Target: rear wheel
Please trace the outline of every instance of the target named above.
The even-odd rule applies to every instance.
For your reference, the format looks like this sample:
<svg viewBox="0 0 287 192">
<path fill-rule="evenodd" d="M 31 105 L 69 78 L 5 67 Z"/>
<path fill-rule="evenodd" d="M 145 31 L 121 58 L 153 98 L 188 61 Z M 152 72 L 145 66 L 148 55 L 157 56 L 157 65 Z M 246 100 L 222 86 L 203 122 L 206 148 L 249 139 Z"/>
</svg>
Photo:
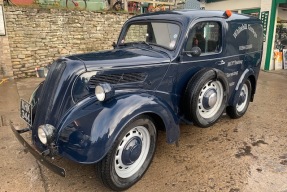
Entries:
<svg viewBox="0 0 287 192">
<path fill-rule="evenodd" d="M 248 78 L 243 85 L 240 91 L 240 94 L 238 100 L 238 104 L 237 102 L 236 106 L 228 106 L 226 110 L 226 112 L 230 117 L 235 119 L 238 118 L 242 117 L 246 112 L 248 108 L 251 96 L 251 84 Z"/>
<path fill-rule="evenodd" d="M 156 129 L 151 119 L 147 116 L 142 116 L 137 118 L 130 123 L 123 129 L 112 148 L 103 160 L 97 164 L 97 171 L 102 181 L 105 185 L 113 190 L 124 190 L 130 187 L 134 184 L 143 176 L 145 172 L 148 168 L 151 162 L 154 155 L 156 144 Z"/>
</svg>

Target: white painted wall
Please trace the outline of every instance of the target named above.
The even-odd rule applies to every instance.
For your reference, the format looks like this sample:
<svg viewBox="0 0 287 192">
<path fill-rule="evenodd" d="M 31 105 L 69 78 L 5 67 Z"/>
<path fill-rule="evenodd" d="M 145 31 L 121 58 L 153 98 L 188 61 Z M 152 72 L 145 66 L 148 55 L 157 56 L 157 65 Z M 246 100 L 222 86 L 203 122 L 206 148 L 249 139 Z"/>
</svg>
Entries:
<svg viewBox="0 0 287 192">
<path fill-rule="evenodd" d="M 225 0 L 227 1 L 222 1 L 213 3 L 209 3 L 205 4 L 205 9 L 208 10 L 227 10 L 225 9 L 234 10 L 242 10 L 247 9 L 260 8 L 261 6 L 261 0 Z M 270 1 L 272 0 L 268 0 Z"/>
<path fill-rule="evenodd" d="M 282 20 L 287 20 L 287 12 L 286 7 L 284 12 L 283 8 L 279 7 L 278 7 L 278 17 Z"/>
</svg>

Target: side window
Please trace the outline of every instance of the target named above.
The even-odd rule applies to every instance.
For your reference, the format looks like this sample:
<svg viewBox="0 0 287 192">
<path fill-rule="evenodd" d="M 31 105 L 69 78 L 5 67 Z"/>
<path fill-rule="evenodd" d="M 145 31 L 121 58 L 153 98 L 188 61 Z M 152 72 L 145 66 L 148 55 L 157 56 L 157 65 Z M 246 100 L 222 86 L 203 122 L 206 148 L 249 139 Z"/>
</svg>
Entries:
<svg viewBox="0 0 287 192">
<path fill-rule="evenodd" d="M 191 51 L 192 47 L 199 47 L 201 50 L 201 54 L 209 54 L 216 53 L 220 52 L 221 48 L 222 35 L 221 30 L 221 24 L 218 22 L 213 22 L 207 21 L 209 22 L 200 22 L 198 23 L 190 30 L 188 38 L 185 49 L 187 51 Z"/>
</svg>

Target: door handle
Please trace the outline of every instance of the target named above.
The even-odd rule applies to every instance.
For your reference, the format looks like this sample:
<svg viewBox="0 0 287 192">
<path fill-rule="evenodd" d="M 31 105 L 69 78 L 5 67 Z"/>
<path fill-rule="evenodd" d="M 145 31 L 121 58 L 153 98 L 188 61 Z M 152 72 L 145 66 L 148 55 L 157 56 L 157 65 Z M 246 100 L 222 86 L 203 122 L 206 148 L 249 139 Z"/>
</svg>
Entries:
<svg viewBox="0 0 287 192">
<path fill-rule="evenodd" d="M 225 63 L 226 62 L 222 60 L 215 63 L 218 65 L 224 65 Z"/>
</svg>

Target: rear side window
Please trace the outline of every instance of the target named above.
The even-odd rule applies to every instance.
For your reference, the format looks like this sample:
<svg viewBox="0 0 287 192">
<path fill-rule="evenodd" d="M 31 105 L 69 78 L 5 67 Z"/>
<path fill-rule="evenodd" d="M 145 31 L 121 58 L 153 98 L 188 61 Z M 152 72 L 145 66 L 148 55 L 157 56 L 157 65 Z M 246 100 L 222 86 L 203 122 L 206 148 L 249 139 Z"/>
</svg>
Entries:
<svg viewBox="0 0 287 192">
<path fill-rule="evenodd" d="M 200 22 L 198 23 L 190 30 L 187 42 L 185 49 L 187 51 L 191 51 L 191 48 L 196 46 L 200 48 L 203 55 L 205 54 L 209 54 L 218 53 L 221 51 L 221 41 L 222 37 L 221 28 L 221 24 L 218 22 L 213 22 L 207 21 L 209 22 Z"/>
</svg>

